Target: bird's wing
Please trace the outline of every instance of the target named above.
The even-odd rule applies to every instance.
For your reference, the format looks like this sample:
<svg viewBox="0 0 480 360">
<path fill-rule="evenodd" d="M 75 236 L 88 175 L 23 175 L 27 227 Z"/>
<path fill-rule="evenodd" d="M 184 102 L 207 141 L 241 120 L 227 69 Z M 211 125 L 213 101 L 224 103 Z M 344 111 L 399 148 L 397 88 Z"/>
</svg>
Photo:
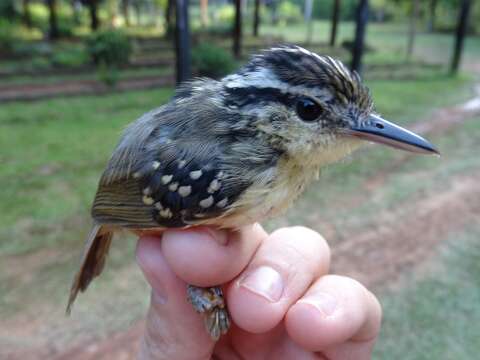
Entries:
<svg viewBox="0 0 480 360">
<path fill-rule="evenodd" d="M 194 136 L 169 132 L 167 122 L 153 127 L 150 122 L 141 123 L 141 119 L 128 130 L 115 151 L 101 179 L 92 210 L 93 217 L 99 224 L 110 224 L 133 228 L 172 227 L 183 227 L 201 223 L 222 215 L 249 185 L 238 173 L 233 173 L 219 157 L 224 151 L 222 143 L 218 138 L 210 139 L 205 133 Z M 136 136 L 131 140 L 127 136 Z"/>
</svg>

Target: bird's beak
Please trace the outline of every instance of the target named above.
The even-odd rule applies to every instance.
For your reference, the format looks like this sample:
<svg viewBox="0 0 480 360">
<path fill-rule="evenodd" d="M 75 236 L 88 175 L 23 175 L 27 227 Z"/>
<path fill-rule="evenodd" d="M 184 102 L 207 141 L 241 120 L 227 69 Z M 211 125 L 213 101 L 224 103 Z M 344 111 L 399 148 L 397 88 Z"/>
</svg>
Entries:
<svg viewBox="0 0 480 360">
<path fill-rule="evenodd" d="M 371 114 L 367 120 L 362 122 L 362 123 L 351 126 L 346 132 L 347 135 L 357 137 L 366 140 L 411 152 L 426 154 L 439 154 L 438 150 L 428 141 L 420 136 L 388 121 L 383 119 L 377 115 Z"/>
</svg>

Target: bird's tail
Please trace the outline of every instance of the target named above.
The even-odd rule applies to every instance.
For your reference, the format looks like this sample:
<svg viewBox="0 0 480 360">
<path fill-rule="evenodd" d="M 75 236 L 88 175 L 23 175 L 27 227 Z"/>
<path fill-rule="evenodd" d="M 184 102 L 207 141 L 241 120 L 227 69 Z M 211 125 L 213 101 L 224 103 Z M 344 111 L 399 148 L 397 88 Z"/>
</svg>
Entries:
<svg viewBox="0 0 480 360">
<path fill-rule="evenodd" d="M 72 306 L 79 291 L 84 292 L 91 281 L 102 272 L 113 235 L 112 231 L 99 224 L 94 224 L 85 243 L 85 247 L 80 266 L 80 268 L 74 278 L 71 288 L 66 313 L 70 314 Z"/>
</svg>

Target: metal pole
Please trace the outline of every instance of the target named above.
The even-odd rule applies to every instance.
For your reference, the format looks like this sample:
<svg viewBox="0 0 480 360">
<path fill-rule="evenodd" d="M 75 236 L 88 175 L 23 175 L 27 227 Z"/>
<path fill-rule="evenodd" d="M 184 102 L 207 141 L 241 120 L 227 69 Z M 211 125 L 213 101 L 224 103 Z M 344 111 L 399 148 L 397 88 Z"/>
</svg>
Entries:
<svg viewBox="0 0 480 360">
<path fill-rule="evenodd" d="M 351 68 L 361 74 L 362 66 L 362 59 L 364 47 L 364 43 L 366 30 L 368 19 L 368 0 L 360 0 L 356 13 L 356 29 L 354 42 L 353 46 L 352 57 L 352 61 Z"/>
<path fill-rule="evenodd" d="M 463 0 L 461 6 L 460 12 L 459 13 L 456 34 L 454 51 L 451 64 L 451 68 L 450 70 L 451 74 L 457 74 L 460 63 L 463 50 L 463 45 L 467 30 L 468 18 L 470 10 L 471 4 L 471 0 Z"/>
<path fill-rule="evenodd" d="M 176 82 L 178 84 L 191 78 L 190 40 L 188 10 L 188 0 L 176 0 L 176 11 L 175 38 L 176 60 Z"/>
</svg>

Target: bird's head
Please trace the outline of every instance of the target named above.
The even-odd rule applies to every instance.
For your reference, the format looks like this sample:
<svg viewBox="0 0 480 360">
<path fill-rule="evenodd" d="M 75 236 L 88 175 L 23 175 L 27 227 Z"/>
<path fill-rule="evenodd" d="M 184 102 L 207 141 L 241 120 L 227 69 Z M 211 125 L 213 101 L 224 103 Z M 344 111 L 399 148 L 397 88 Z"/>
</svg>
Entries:
<svg viewBox="0 0 480 360">
<path fill-rule="evenodd" d="M 297 46 L 286 46 L 271 49 L 253 57 L 250 62 L 237 72 L 222 79 L 224 91 L 224 105 L 230 109 L 250 118 L 262 135 L 275 147 L 301 162 L 320 165 L 338 160 L 361 145 L 363 139 L 418 153 L 437 153 L 433 146 L 423 138 L 383 119 L 374 112 L 372 99 L 369 90 L 362 82 L 358 74 L 350 71 L 339 61 L 326 56 L 321 56 Z"/>
</svg>

